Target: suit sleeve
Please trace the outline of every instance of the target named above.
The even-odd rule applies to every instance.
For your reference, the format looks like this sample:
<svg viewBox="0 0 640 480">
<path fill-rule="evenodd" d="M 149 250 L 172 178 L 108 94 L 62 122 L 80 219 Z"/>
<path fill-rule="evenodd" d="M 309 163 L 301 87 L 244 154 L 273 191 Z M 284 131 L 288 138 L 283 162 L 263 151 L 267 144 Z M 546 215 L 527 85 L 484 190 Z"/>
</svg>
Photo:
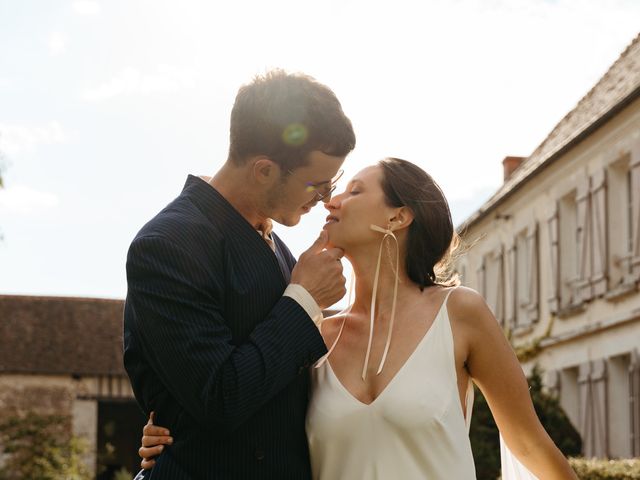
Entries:
<svg viewBox="0 0 640 480">
<path fill-rule="evenodd" d="M 192 417 L 207 426 L 232 430 L 239 426 L 327 351 L 317 328 L 301 306 L 289 297 L 281 297 L 263 321 L 258 324 L 245 343 L 238 345 L 232 344 L 232 336 L 222 316 L 223 287 L 221 276 L 213 274 L 187 252 L 161 237 L 142 237 L 135 240 L 129 251 L 127 262 L 128 293 L 127 298 L 136 331 L 150 365 L 173 396 Z"/>
</svg>

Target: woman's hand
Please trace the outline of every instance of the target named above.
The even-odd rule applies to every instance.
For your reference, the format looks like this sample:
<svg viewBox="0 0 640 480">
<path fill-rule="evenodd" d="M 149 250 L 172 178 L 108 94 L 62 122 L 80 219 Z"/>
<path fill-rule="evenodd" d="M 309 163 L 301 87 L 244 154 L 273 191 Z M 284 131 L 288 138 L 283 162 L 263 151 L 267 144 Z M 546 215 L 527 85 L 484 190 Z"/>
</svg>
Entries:
<svg viewBox="0 0 640 480">
<path fill-rule="evenodd" d="M 164 445 L 170 445 L 173 443 L 173 439 L 170 435 L 170 431 L 163 427 L 154 425 L 154 412 L 151 412 L 148 423 L 143 428 L 143 435 L 141 441 L 141 446 L 138 453 L 142 460 L 140 464 L 143 469 L 147 470 L 152 468 L 155 464 L 154 458 L 160 454 L 164 449 Z"/>
</svg>

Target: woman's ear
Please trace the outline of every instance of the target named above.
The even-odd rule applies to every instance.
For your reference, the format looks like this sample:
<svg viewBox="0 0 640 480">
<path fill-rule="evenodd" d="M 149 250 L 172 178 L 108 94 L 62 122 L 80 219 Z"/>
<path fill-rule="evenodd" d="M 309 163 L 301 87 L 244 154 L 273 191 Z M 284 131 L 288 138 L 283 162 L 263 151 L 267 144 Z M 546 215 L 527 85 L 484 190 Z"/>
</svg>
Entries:
<svg viewBox="0 0 640 480">
<path fill-rule="evenodd" d="M 413 212 L 408 208 L 403 206 L 396 210 L 395 215 L 390 219 L 390 223 L 392 230 L 396 230 L 408 227 L 412 222 L 414 218 Z"/>
</svg>

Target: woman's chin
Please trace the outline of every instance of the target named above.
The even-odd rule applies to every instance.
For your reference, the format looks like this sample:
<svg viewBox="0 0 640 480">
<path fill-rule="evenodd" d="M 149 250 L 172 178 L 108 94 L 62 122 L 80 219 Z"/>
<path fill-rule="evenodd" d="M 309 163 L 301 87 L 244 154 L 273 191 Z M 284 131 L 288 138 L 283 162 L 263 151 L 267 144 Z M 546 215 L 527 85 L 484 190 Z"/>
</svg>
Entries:
<svg viewBox="0 0 640 480">
<path fill-rule="evenodd" d="M 329 236 L 326 247 L 327 249 L 332 248 L 339 248 L 343 250 L 345 249 L 344 245 L 337 239 L 333 239 Z"/>
<path fill-rule="evenodd" d="M 327 249 L 332 248 L 339 248 L 339 247 L 334 241 L 331 234 L 329 232 L 326 246 Z"/>
</svg>

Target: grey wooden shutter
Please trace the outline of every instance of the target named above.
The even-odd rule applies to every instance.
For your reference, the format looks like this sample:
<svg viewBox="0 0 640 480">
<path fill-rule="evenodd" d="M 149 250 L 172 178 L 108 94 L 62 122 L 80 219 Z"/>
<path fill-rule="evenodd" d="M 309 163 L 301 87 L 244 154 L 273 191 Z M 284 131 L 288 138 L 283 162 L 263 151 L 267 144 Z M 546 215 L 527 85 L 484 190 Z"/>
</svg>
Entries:
<svg viewBox="0 0 640 480">
<path fill-rule="evenodd" d="M 554 202 L 550 214 L 547 220 L 548 233 L 550 253 L 549 257 L 549 267 L 548 290 L 547 301 L 551 315 L 557 313 L 559 306 L 559 257 L 558 212 L 558 203 Z"/>
<path fill-rule="evenodd" d="M 607 386 L 607 376 L 606 363 L 604 359 L 600 359 L 592 362 L 591 379 L 591 385 L 594 419 L 593 423 L 594 429 L 594 456 L 600 458 L 608 458 L 608 409 Z"/>
<path fill-rule="evenodd" d="M 593 259 L 591 275 L 591 279 L 592 291 L 594 296 L 601 296 L 605 294 L 607 290 L 608 280 L 608 258 L 607 231 L 608 223 L 607 219 L 606 170 L 602 169 L 592 176 L 591 187 L 591 206 L 592 216 L 591 227 L 592 225 L 591 237 L 593 244 Z"/>
<path fill-rule="evenodd" d="M 512 243 L 505 247 L 505 258 L 504 262 L 505 274 L 504 282 L 505 314 L 505 322 L 510 329 L 516 325 L 517 294 L 516 261 L 516 250 L 515 241 Z"/>
<path fill-rule="evenodd" d="M 478 292 L 486 299 L 486 289 L 485 266 L 485 260 L 484 255 L 480 260 L 480 264 L 476 272 L 477 276 L 477 284 Z"/>
<path fill-rule="evenodd" d="M 631 180 L 632 208 L 632 243 L 633 247 L 632 252 L 631 265 L 632 275 L 635 280 L 640 280 L 640 143 L 636 143 L 632 152 L 630 164 Z"/>
<path fill-rule="evenodd" d="M 635 457 L 640 456 L 640 356 L 637 350 L 630 351 L 629 378 L 629 401 L 631 425 L 630 426 L 630 437 L 631 454 Z"/>
<path fill-rule="evenodd" d="M 491 251 L 485 256 L 484 271 L 484 282 L 485 298 L 487 303 L 494 315 L 497 321 L 504 326 L 503 290 L 503 276 L 502 253 L 502 248 L 498 247 Z"/>
<path fill-rule="evenodd" d="M 592 254 L 591 237 L 591 217 L 590 210 L 591 204 L 590 200 L 589 177 L 578 184 L 576 197 L 577 211 L 577 247 L 578 255 L 577 259 L 578 271 L 578 277 L 572 289 L 572 304 L 577 305 L 592 298 L 591 275 L 591 258 Z"/>
<path fill-rule="evenodd" d="M 589 361 L 579 365 L 578 383 L 579 417 L 579 428 L 582 439 L 582 455 L 589 457 L 589 452 L 593 450 L 591 446 L 592 440 L 592 418 L 590 398 L 590 374 L 591 366 Z"/>
<path fill-rule="evenodd" d="M 527 300 L 528 300 L 526 309 L 527 313 L 527 322 L 531 323 L 538 320 L 538 290 L 539 286 L 538 273 L 538 237 L 537 224 L 535 223 L 528 228 L 526 240 L 527 252 Z"/>
<path fill-rule="evenodd" d="M 557 370 L 548 370 L 545 374 L 545 386 L 547 390 L 550 395 L 556 398 L 560 398 L 561 390 L 561 383 L 560 372 Z"/>
<path fill-rule="evenodd" d="M 593 457 L 604 458 L 608 457 L 608 430 L 606 370 L 606 362 L 602 359 L 580 365 L 578 381 L 579 389 L 579 401 L 580 427 L 583 444 L 583 455 L 589 458 Z"/>
<path fill-rule="evenodd" d="M 504 283 L 504 249 L 502 245 L 494 251 L 493 259 L 497 264 L 496 268 L 497 272 L 496 285 L 496 295 L 495 304 L 496 308 L 495 312 L 497 320 L 499 321 L 500 325 L 505 326 L 504 290 L 505 288 Z"/>
</svg>

